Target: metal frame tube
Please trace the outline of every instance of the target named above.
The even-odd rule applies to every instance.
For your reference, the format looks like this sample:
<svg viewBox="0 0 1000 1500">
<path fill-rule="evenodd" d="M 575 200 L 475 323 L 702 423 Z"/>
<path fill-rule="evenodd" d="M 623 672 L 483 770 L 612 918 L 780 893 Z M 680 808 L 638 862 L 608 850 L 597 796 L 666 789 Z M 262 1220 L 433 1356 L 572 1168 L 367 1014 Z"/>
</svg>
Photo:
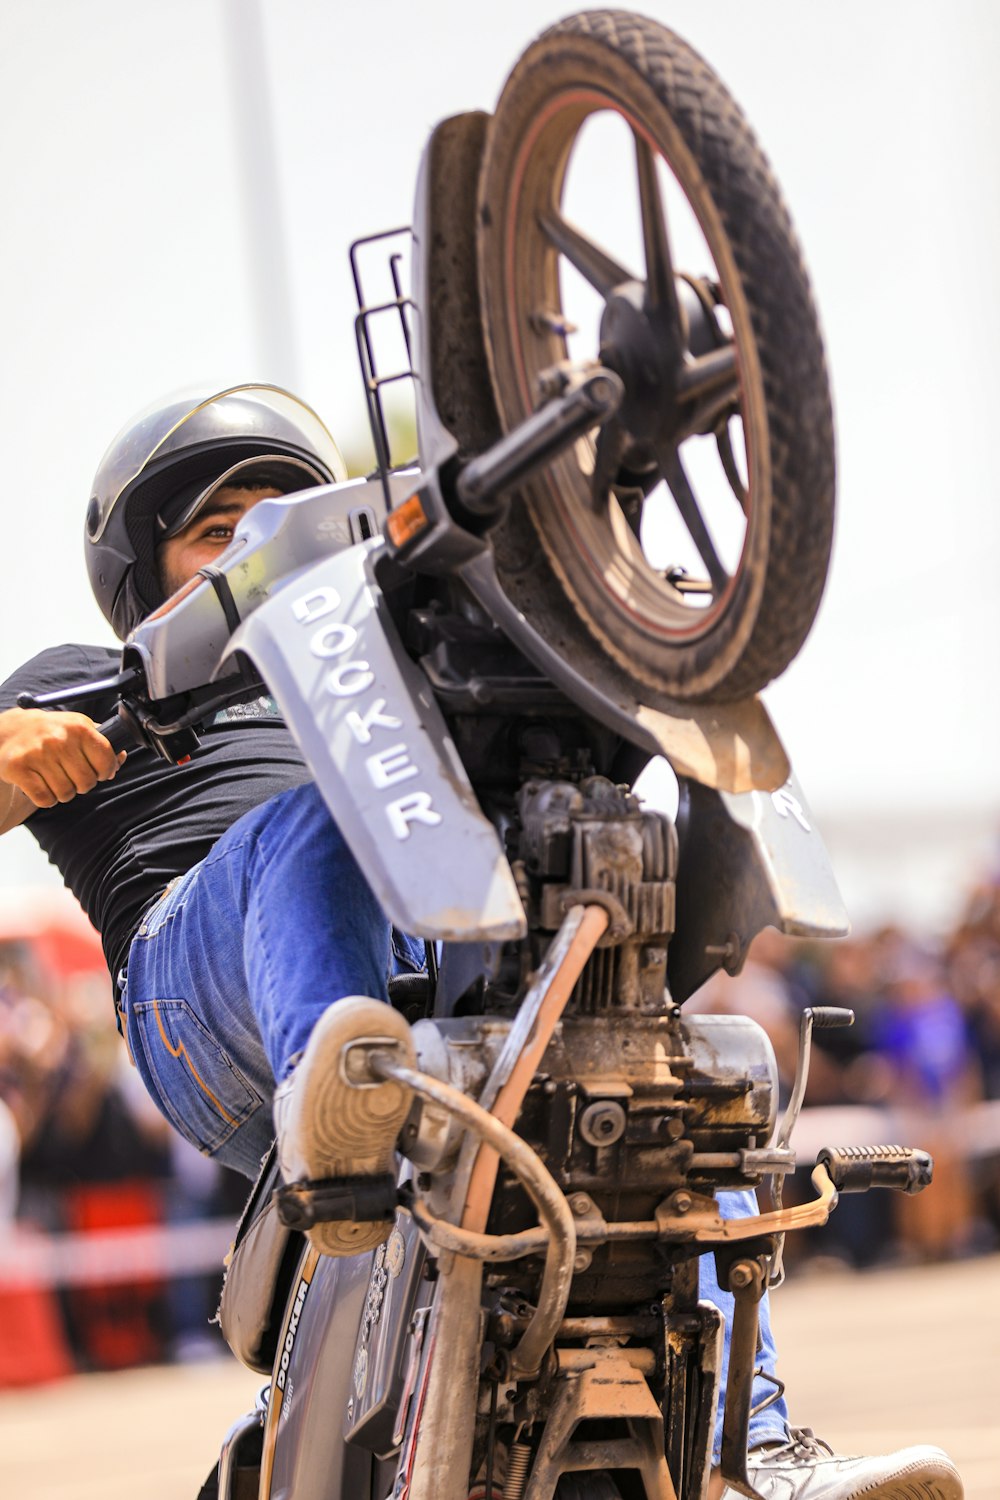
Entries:
<svg viewBox="0 0 1000 1500">
<path fill-rule="evenodd" d="M 371 1071 L 381 1077 L 391 1078 L 457 1116 L 468 1128 L 478 1133 L 509 1166 L 534 1201 L 543 1222 L 544 1242 L 538 1246 L 546 1258 L 536 1311 L 511 1359 L 511 1373 L 516 1379 L 536 1376 L 543 1357 L 552 1342 L 568 1301 L 576 1249 L 576 1224 L 566 1198 L 531 1147 L 495 1117 L 454 1087 L 402 1064 L 390 1053 L 375 1051 L 370 1056 Z"/>
<path fill-rule="evenodd" d="M 810 1202 L 787 1209 L 737 1220 L 714 1217 L 712 1223 L 699 1222 L 697 1215 L 640 1221 L 581 1221 L 576 1223 L 576 1243 L 583 1244 L 676 1238 L 706 1244 L 732 1242 L 764 1234 L 792 1231 L 825 1223 L 838 1200 L 838 1193 L 823 1163 L 815 1168 L 811 1178 L 819 1196 Z M 423 1200 L 415 1198 L 408 1207 L 426 1241 L 438 1252 L 448 1252 L 486 1262 L 512 1261 L 543 1252 L 547 1247 L 550 1235 L 544 1225 L 507 1235 L 480 1234 L 452 1224 L 432 1213 Z M 674 1237 L 668 1233 L 673 1227 L 678 1231 Z"/>
<path fill-rule="evenodd" d="M 480 1097 L 480 1105 L 509 1128 L 514 1125 L 525 1095 L 582 970 L 608 927 L 608 914 L 602 907 L 575 905 L 570 908 L 547 953 L 536 980 L 522 1002 L 506 1042 Z M 479 1233 L 484 1231 L 494 1190 L 498 1161 L 492 1149 L 473 1146 L 471 1164 L 466 1160 L 464 1150 L 459 1163 L 455 1201 L 465 1202 L 460 1221 L 464 1229 Z M 464 1198 L 460 1189 L 467 1182 Z"/>
</svg>

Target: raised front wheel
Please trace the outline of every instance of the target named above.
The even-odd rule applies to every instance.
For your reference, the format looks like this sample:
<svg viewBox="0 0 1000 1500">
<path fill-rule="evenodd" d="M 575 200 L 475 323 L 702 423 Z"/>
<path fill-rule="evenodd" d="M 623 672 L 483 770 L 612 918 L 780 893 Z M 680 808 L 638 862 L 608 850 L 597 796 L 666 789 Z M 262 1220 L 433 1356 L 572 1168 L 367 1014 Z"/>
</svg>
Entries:
<svg viewBox="0 0 1000 1500">
<path fill-rule="evenodd" d="M 543 34 L 522 57 L 505 85 L 490 127 L 479 187 L 478 265 L 484 332 L 494 393 L 505 431 L 524 419 L 559 382 L 561 362 L 598 360 L 621 375 L 627 393 L 619 415 L 522 486 L 493 536 L 500 578 L 528 612 L 539 551 L 586 628 L 634 684 L 690 700 L 727 701 L 755 693 L 788 665 L 809 632 L 824 587 L 831 545 L 834 498 L 834 427 L 821 336 L 801 253 L 770 168 L 741 113 L 717 77 L 684 41 L 652 21 L 623 12 L 596 11 L 569 18 Z"/>
</svg>

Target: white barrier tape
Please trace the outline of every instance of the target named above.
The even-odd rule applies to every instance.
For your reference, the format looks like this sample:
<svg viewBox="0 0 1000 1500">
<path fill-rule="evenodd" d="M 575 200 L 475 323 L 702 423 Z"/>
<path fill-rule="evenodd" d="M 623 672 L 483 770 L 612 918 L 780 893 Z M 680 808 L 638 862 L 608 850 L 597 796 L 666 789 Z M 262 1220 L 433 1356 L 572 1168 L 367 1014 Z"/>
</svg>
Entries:
<svg viewBox="0 0 1000 1500">
<path fill-rule="evenodd" d="M 216 1219 L 79 1233 L 47 1235 L 0 1223 L 0 1292 L 38 1286 L 110 1285 L 144 1280 L 167 1280 L 221 1270 L 236 1229 L 234 1219 Z M 809 1163 L 822 1145 L 867 1144 L 874 1140 L 894 1138 L 895 1118 L 887 1111 L 854 1106 L 804 1108 L 793 1139 L 801 1163 Z M 950 1122 L 961 1155 L 972 1158 L 1000 1153 L 1000 1101 L 989 1101 L 967 1108 L 958 1119 Z"/>
<path fill-rule="evenodd" d="M 933 1151 L 949 1149 L 953 1155 L 970 1163 L 1000 1155 L 1000 1100 L 987 1100 L 938 1116 L 927 1110 L 909 1112 L 884 1106 L 846 1105 L 809 1106 L 802 1110 L 791 1139 L 800 1167 L 811 1167 L 819 1150 L 826 1146 L 860 1146 L 891 1142 L 899 1142 Z"/>
<path fill-rule="evenodd" d="M 170 1280 L 181 1276 L 222 1271 L 223 1261 L 235 1234 L 235 1220 L 227 1218 L 76 1233 L 45 1235 L 15 1226 L 0 1234 L 0 1291 L 14 1291 L 30 1286 L 54 1286 L 107 1285 L 146 1280 Z"/>
</svg>

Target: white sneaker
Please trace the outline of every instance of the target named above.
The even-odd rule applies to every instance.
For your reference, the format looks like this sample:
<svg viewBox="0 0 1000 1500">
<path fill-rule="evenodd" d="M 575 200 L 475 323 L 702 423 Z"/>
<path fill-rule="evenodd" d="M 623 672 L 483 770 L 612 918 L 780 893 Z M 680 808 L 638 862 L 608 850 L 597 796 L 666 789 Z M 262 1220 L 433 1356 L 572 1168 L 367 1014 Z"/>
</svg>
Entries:
<svg viewBox="0 0 1000 1500">
<path fill-rule="evenodd" d="M 392 1006 L 374 998 L 354 996 L 335 1001 L 317 1021 L 303 1054 L 291 1074 L 276 1090 L 273 1105 L 280 1171 L 286 1185 L 344 1177 L 373 1176 L 395 1172 L 395 1144 L 412 1102 L 412 1091 L 392 1080 L 376 1080 L 366 1067 L 366 1051 L 391 1047 L 405 1064 L 414 1066 L 415 1053 L 408 1023 Z M 324 1254 L 347 1257 L 374 1248 L 389 1237 L 392 1220 L 362 1222 L 332 1221 L 316 1225 L 305 1231 L 311 1243 Z"/>
<path fill-rule="evenodd" d="M 959 1473 L 948 1456 L 940 1448 L 919 1444 L 878 1457 L 847 1457 L 836 1455 L 824 1441 L 817 1439 L 809 1429 L 790 1428 L 790 1440 L 783 1445 L 753 1450 L 748 1457 L 748 1477 L 765 1500 L 962 1500 L 964 1489 Z M 723 1492 L 722 1500 L 741 1500 L 729 1486 Z"/>
</svg>

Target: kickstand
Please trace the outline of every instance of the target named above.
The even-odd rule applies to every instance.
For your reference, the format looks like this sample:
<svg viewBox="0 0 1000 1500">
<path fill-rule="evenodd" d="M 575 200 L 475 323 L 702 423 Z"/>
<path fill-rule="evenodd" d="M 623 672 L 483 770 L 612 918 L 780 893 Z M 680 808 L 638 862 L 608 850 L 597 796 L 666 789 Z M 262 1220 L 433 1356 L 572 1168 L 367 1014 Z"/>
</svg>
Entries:
<svg viewBox="0 0 1000 1500">
<path fill-rule="evenodd" d="M 747 1466 L 748 1438 L 754 1376 L 758 1351 L 759 1303 L 766 1288 L 773 1246 L 756 1256 L 747 1255 L 747 1242 L 727 1253 L 718 1256 L 720 1284 L 727 1284 L 735 1299 L 721 1449 L 721 1472 L 724 1483 L 750 1500 L 763 1500 L 750 1481 Z"/>
</svg>

